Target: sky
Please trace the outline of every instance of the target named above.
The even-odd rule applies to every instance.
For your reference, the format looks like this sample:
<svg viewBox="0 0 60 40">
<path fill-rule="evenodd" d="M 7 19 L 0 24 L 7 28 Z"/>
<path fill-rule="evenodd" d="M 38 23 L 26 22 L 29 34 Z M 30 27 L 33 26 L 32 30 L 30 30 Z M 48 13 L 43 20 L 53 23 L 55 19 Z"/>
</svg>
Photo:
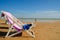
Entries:
<svg viewBox="0 0 60 40">
<path fill-rule="evenodd" d="M 15 16 L 19 18 L 23 17 L 24 18 L 60 18 L 60 0 L 0 0 L 0 11 L 3 11 L 1 10 L 9 12 Z"/>
</svg>

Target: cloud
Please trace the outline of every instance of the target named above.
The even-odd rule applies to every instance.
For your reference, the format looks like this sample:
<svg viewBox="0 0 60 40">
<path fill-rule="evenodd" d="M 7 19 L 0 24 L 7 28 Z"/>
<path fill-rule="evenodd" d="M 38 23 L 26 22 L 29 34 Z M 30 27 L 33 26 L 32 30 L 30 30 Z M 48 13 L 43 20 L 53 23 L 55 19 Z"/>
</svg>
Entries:
<svg viewBox="0 0 60 40">
<path fill-rule="evenodd" d="M 23 10 L 25 11 L 21 10 L 18 10 L 14 12 L 17 14 L 13 14 L 17 17 L 18 17 L 22 18 L 20 17 L 28 18 L 60 18 L 60 11 L 47 10 L 48 11 L 44 10 L 46 11 L 29 11 Z"/>
<path fill-rule="evenodd" d="M 34 16 L 32 16 L 34 12 L 30 11 L 22 10 L 16 10 L 14 15 L 17 17 L 18 17 L 22 18 L 20 17 L 28 18 L 32 18 Z"/>
<path fill-rule="evenodd" d="M 38 18 L 60 18 L 60 12 L 58 11 L 36 11 L 36 13 L 32 15 Z"/>
</svg>

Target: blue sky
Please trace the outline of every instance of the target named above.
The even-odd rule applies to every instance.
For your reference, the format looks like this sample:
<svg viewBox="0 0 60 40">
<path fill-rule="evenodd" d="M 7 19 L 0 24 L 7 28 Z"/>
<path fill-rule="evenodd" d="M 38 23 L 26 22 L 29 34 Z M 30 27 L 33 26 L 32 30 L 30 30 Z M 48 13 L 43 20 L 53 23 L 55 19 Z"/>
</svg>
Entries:
<svg viewBox="0 0 60 40">
<path fill-rule="evenodd" d="M 2 10 L 7 11 L 13 14 L 14 16 L 18 17 L 22 18 L 20 17 L 29 18 L 36 18 L 34 17 L 39 18 L 60 18 L 60 0 L 0 0 L 0 12 Z"/>
</svg>

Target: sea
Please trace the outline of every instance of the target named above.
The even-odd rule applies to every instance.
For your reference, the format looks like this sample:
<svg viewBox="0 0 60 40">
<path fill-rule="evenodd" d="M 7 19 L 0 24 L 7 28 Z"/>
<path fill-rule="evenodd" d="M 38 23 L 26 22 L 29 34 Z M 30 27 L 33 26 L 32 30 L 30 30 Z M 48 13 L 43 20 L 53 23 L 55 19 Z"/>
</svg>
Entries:
<svg viewBox="0 0 60 40">
<path fill-rule="evenodd" d="M 60 21 L 60 18 L 17 18 L 21 20 L 19 21 L 30 22 L 37 22 L 35 21 L 42 22 L 51 22 Z"/>
</svg>

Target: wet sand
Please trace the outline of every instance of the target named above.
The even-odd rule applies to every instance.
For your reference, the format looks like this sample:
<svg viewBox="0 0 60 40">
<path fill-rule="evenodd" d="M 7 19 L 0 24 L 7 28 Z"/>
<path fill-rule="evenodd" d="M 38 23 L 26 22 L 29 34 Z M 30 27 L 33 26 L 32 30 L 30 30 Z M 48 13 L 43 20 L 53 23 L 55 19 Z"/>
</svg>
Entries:
<svg viewBox="0 0 60 40">
<path fill-rule="evenodd" d="M 31 29 L 34 31 L 36 37 L 34 38 L 33 38 L 27 34 L 27 33 L 23 31 L 22 34 L 22 36 L 14 37 L 8 37 L 6 38 L 0 37 L 0 40 L 60 40 L 60 21 L 55 21 L 57 22 L 34 22 L 34 28 Z M 0 31 L 4 31 L 2 32 L 7 31 L 9 30 L 4 30 L 6 29 L 2 30 L 4 29 L 0 29 Z M 28 23 L 29 23 L 29 22 L 28 21 Z M 2 23 L 2 25 L 3 25 L 3 24 Z M 1 26 L 1 25 L 0 24 L 0 26 Z M 4 26 L 5 26 L 5 25 L 4 24 Z M 7 25 L 6 24 L 6 26 L 7 26 Z"/>
</svg>

